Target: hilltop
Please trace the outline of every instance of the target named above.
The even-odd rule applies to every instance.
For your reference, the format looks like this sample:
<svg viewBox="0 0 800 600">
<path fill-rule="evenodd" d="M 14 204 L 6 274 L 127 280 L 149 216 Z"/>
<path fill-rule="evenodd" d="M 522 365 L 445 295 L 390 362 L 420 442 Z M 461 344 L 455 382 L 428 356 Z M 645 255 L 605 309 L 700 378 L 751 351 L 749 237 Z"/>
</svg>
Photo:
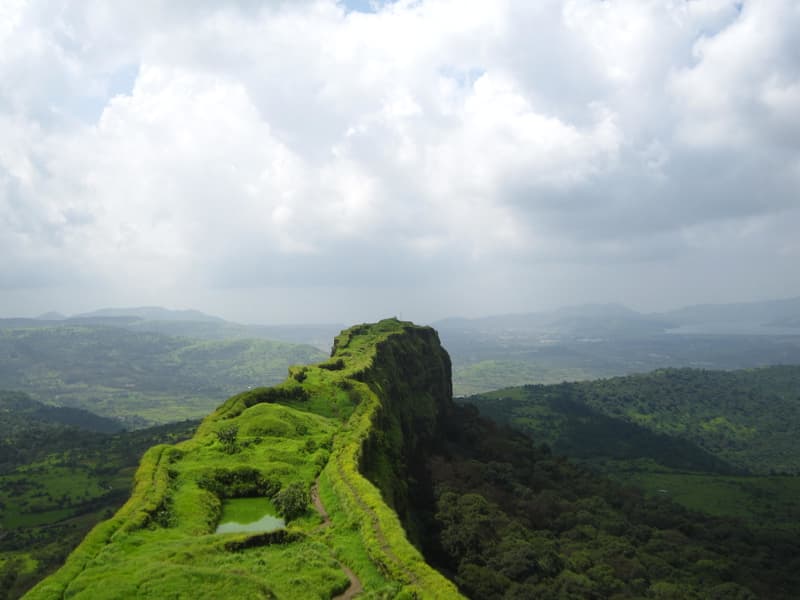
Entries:
<svg viewBox="0 0 800 600">
<path fill-rule="evenodd" d="M 686 511 L 666 500 L 621 487 L 551 453 L 548 447 L 480 417 L 475 408 L 452 403 L 450 360 L 433 329 L 393 320 L 349 328 L 336 338 L 330 359 L 316 365 L 291 368 L 283 384 L 234 395 L 204 421 L 190 441 L 152 447 L 141 460 L 132 496 L 114 517 L 93 529 L 60 570 L 30 591 L 28 598 L 178 597 L 345 598 L 358 591 L 372 598 L 471 598 L 644 597 L 751 597 L 788 598 L 800 582 L 790 560 L 800 551 L 794 536 L 754 532 L 742 523 Z M 252 519 L 263 523 L 259 531 L 235 531 Z"/>
<path fill-rule="evenodd" d="M 138 598 L 194 595 L 200 583 L 205 597 L 331 597 L 351 586 L 348 570 L 352 570 L 363 588 L 392 596 L 402 593 L 441 598 L 460 597 L 454 586 L 430 567 L 407 539 L 397 514 L 408 501 L 404 478 L 406 465 L 401 456 L 431 435 L 439 410 L 450 397 L 449 362 L 433 330 L 391 320 L 349 329 L 336 338 L 331 359 L 315 366 L 293 368 L 289 379 L 277 387 L 257 389 L 232 397 L 202 423 L 193 439 L 174 446 L 155 446 L 143 457 L 131 499 L 113 518 L 94 529 L 58 572 L 29 592 L 29 598 L 134 596 Z M 272 534 L 213 534 L 222 512 L 232 499 L 264 496 L 289 524 Z M 330 523 L 309 512 L 309 491 L 315 484 Z M 300 494 L 299 510 L 291 503 L 292 494 Z"/>
</svg>

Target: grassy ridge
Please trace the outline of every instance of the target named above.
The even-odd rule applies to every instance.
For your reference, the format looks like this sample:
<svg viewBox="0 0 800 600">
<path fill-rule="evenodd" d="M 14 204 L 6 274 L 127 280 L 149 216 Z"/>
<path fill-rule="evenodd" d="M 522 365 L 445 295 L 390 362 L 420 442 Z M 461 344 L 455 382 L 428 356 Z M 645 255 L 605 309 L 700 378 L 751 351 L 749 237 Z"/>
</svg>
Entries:
<svg viewBox="0 0 800 600">
<path fill-rule="evenodd" d="M 204 597 L 329 598 L 347 588 L 348 580 L 339 563 L 347 564 L 375 597 L 458 598 L 456 587 L 429 566 L 408 540 L 398 515 L 387 505 L 381 491 L 362 474 L 365 450 L 380 424 L 382 411 L 389 398 L 380 392 L 386 383 L 373 380 L 386 372 L 374 369 L 384 352 L 441 352 L 431 330 L 388 319 L 374 325 L 353 327 L 338 336 L 331 359 L 319 365 L 292 369 L 290 379 L 275 388 L 252 390 L 231 398 L 203 422 L 192 439 L 173 446 L 156 446 L 143 457 L 131 498 L 113 518 L 93 529 L 62 569 L 29 592 L 29 598 L 178 597 L 195 596 L 200 588 Z M 293 488 L 307 491 L 319 476 L 322 498 L 330 505 L 330 527 L 323 527 L 320 517 L 311 512 L 307 494 L 303 512 L 290 518 L 286 529 L 270 534 L 213 534 L 224 497 L 264 495 L 278 503 L 281 494 Z"/>
</svg>

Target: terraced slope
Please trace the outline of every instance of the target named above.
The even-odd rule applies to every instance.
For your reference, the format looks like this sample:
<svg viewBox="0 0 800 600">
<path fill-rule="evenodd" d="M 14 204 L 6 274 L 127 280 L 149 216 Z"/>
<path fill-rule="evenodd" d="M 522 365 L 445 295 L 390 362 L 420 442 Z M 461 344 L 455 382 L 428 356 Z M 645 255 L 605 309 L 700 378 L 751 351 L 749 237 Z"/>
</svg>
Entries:
<svg viewBox="0 0 800 600">
<path fill-rule="evenodd" d="M 337 337 L 330 360 L 315 366 L 293 367 L 285 383 L 233 396 L 202 423 L 193 439 L 173 446 L 155 446 L 143 456 L 132 497 L 114 517 L 94 528 L 59 571 L 31 590 L 26 598 L 304 598 L 352 597 L 361 586 L 365 598 L 459 598 L 455 585 L 431 568 L 408 540 L 402 524 L 408 502 L 404 476 L 412 459 L 425 447 L 450 399 L 450 362 L 434 331 L 392 319 L 348 329 Z M 215 534 L 224 502 L 245 496 L 283 513 L 288 526 L 269 532 Z M 315 485 L 319 499 L 313 510 L 310 491 Z"/>
</svg>

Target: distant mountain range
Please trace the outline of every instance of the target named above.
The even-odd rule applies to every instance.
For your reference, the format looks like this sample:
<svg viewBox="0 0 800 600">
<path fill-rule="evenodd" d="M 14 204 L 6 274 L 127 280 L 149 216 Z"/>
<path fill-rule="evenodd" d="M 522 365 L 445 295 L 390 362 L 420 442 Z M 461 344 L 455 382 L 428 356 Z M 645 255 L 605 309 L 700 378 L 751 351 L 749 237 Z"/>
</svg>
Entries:
<svg viewBox="0 0 800 600">
<path fill-rule="evenodd" d="M 177 310 L 154 306 L 148 306 L 146 307 L 120 308 L 105 308 L 73 316 L 73 318 L 133 317 L 140 320 L 157 321 L 180 321 L 203 322 L 214 322 L 221 323 L 226 321 L 219 317 L 209 315 L 196 310 Z"/>
<path fill-rule="evenodd" d="M 497 334 L 536 334 L 575 337 L 637 337 L 671 332 L 733 334 L 778 334 L 784 329 L 800 334 L 800 297 L 786 299 L 744 303 L 691 305 L 673 310 L 653 313 L 642 313 L 617 303 L 569 306 L 551 310 L 526 313 L 493 315 L 475 318 L 450 317 L 430 323 L 439 331 Z M 253 325 L 236 323 L 195 310 L 177 310 L 154 306 L 138 307 L 105 308 L 69 316 L 56 312 L 48 312 L 34 319 L 0 319 L 0 327 L 35 325 L 40 327 L 43 321 L 118 326 L 136 330 L 203 339 L 258 338 L 309 344 L 325 349 L 331 340 L 345 325 L 338 323 L 280 325 Z"/>
<path fill-rule="evenodd" d="M 331 341 L 345 326 L 341 324 L 253 325 L 236 323 L 192 309 L 177 310 L 154 306 L 139 307 L 105 308 L 69 316 L 53 311 L 45 313 L 33 319 L 20 318 L 0 319 L 0 328 L 41 327 L 48 324 L 106 326 L 119 327 L 132 330 L 159 333 L 166 335 L 209 340 L 238 339 L 263 339 L 311 345 L 327 351 Z"/>
<path fill-rule="evenodd" d="M 690 306 L 667 312 L 661 314 L 666 318 L 676 321 L 683 325 L 703 323 L 734 323 L 738 322 L 751 323 L 760 323 L 767 326 L 784 322 L 800 323 L 800 297 L 787 299 L 758 302 L 726 304 L 706 304 Z"/>
<path fill-rule="evenodd" d="M 796 333 L 800 334 L 800 298 L 747 303 L 695 305 L 658 313 L 641 313 L 619 304 L 591 304 L 560 308 L 554 310 L 520 314 L 498 315 L 471 319 L 459 318 L 450 318 L 432 323 L 435 328 L 445 331 L 479 332 L 497 334 L 503 331 L 507 332 L 551 334 L 556 336 L 625 337 L 659 334 L 671 332 L 691 333 L 746 334 L 764 333 L 769 334 L 782 333 L 777 329 L 797 329 Z"/>
</svg>

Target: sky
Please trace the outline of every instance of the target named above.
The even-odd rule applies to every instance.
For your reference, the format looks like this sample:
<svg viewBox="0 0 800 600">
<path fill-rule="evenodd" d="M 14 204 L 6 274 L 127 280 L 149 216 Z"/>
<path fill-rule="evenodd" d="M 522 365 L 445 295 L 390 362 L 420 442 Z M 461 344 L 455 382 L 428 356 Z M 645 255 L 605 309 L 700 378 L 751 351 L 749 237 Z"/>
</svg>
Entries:
<svg viewBox="0 0 800 600">
<path fill-rule="evenodd" d="M 201 310 L 233 320 L 256 323 L 361 322 L 394 315 L 424 323 L 445 317 L 536 311 L 565 305 L 617 302 L 645 312 L 698 303 L 751 301 L 800 295 L 800 0 L 537 0 L 400 0 L 389 2 L 314 0 L 136 0 L 1 0 L 0 5 L 0 316 L 33 316 L 53 309 L 69 315 L 105 306 L 157 305 Z"/>
</svg>

